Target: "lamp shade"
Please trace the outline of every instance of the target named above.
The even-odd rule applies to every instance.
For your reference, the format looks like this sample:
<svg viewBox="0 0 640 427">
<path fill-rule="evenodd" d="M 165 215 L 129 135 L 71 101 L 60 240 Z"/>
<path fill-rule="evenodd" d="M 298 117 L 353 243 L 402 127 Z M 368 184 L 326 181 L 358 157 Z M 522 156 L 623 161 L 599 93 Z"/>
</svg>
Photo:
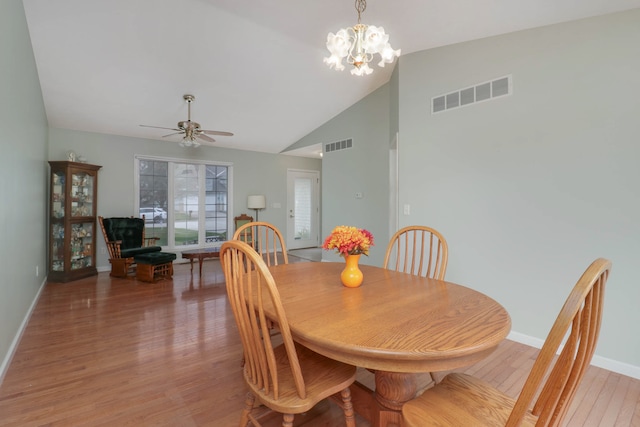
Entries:
<svg viewBox="0 0 640 427">
<path fill-rule="evenodd" d="M 247 205 L 249 209 L 262 209 L 266 208 L 266 197 L 263 195 L 249 195 L 247 201 Z"/>
</svg>

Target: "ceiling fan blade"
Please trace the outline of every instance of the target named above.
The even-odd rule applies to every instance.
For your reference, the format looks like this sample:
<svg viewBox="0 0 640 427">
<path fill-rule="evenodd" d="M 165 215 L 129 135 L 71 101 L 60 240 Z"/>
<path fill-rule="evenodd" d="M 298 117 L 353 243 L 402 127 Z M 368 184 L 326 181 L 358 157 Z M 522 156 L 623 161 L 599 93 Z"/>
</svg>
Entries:
<svg viewBox="0 0 640 427">
<path fill-rule="evenodd" d="M 171 133 L 169 134 L 161 136 L 164 137 L 162 138 L 166 137 L 179 134 L 183 134 L 186 132 L 182 131 L 180 132 Z"/>
<path fill-rule="evenodd" d="M 145 127 L 161 129 L 172 130 L 176 131 L 180 131 L 181 129 L 174 128 L 162 127 L 154 126 L 144 125 L 140 125 L 138 126 Z"/>
<path fill-rule="evenodd" d="M 230 132 L 217 131 L 213 130 L 198 130 L 202 133 L 211 135 L 228 136 L 233 136 L 234 134 Z"/>
<path fill-rule="evenodd" d="M 212 138 L 203 134 L 198 134 L 196 137 L 209 142 L 215 142 L 215 139 Z"/>
</svg>

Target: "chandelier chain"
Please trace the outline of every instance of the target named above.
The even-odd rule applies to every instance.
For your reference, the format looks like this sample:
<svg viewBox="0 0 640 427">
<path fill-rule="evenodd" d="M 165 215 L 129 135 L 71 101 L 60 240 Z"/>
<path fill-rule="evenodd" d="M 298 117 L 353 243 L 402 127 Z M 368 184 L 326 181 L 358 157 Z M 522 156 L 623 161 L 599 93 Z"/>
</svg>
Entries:
<svg viewBox="0 0 640 427">
<path fill-rule="evenodd" d="M 358 14 L 358 24 L 362 23 L 361 22 L 361 14 L 366 8 L 366 0 L 355 0 L 355 9 L 357 10 Z"/>
</svg>

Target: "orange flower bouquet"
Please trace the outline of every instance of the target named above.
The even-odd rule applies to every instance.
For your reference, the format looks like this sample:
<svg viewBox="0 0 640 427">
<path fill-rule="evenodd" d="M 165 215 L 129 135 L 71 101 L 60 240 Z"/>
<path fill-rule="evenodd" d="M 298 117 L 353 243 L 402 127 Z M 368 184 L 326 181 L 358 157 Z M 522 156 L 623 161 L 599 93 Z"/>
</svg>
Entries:
<svg viewBox="0 0 640 427">
<path fill-rule="evenodd" d="M 345 257 L 348 255 L 358 255 L 363 254 L 368 256 L 370 247 L 374 245 L 374 238 L 371 232 L 367 230 L 349 226 L 338 226 L 333 229 L 330 235 L 326 237 L 322 247 L 326 250 L 336 249 L 340 256 Z"/>
</svg>

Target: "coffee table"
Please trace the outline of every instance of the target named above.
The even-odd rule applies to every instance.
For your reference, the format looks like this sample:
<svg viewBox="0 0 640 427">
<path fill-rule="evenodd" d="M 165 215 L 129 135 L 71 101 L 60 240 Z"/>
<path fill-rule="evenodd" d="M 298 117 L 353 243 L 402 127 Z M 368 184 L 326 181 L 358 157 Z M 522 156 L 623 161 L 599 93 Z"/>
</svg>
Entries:
<svg viewBox="0 0 640 427">
<path fill-rule="evenodd" d="M 182 251 L 182 259 L 189 259 L 191 264 L 191 274 L 193 271 L 193 263 L 194 259 L 197 259 L 199 263 L 199 272 L 200 278 L 202 275 L 202 263 L 204 259 L 209 258 L 219 258 L 219 247 L 210 247 L 206 248 Z"/>
</svg>

